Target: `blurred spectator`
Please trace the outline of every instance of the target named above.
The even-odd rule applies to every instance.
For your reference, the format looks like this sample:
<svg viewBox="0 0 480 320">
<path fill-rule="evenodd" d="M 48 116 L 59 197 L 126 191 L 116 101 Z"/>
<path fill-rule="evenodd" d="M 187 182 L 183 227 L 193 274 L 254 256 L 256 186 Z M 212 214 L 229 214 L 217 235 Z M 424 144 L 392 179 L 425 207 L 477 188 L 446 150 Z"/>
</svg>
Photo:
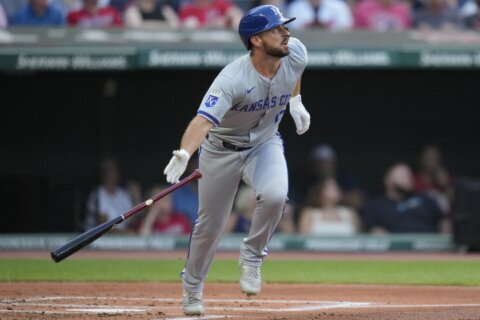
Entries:
<svg viewBox="0 0 480 320">
<path fill-rule="evenodd" d="M 87 200 L 87 210 L 84 225 L 84 229 L 87 230 L 109 220 L 117 217 L 132 208 L 133 206 L 132 200 L 129 194 L 119 185 L 120 177 L 118 166 L 116 162 L 112 159 L 105 159 L 100 166 L 100 173 L 101 185 L 91 192 Z M 127 230 L 128 223 L 124 222 L 118 226 L 118 230 Z"/>
<path fill-rule="evenodd" d="M 352 210 L 346 207 L 339 205 L 341 198 L 341 191 L 335 179 L 331 178 L 327 179 L 319 183 L 310 190 L 306 204 L 300 215 L 299 231 L 303 234 L 322 235 L 336 235 L 347 236 L 356 234 L 359 230 L 360 223 L 357 214 Z"/>
<path fill-rule="evenodd" d="M 262 5 L 273 5 L 279 8 L 281 12 L 286 12 L 287 8 L 287 2 L 289 3 L 292 1 L 278 0 L 254 0 L 251 5 L 245 8 L 242 8 L 246 11 L 254 7 Z M 238 4 L 240 3 L 236 2 L 238 6 Z"/>
<path fill-rule="evenodd" d="M 312 165 L 312 172 L 316 181 L 321 181 L 327 178 L 334 177 L 337 175 L 337 155 L 334 149 L 330 145 L 326 144 L 322 144 L 313 149 L 311 154 L 313 162 Z"/>
<path fill-rule="evenodd" d="M 360 184 L 356 179 L 346 172 L 340 172 L 337 167 L 338 164 L 336 152 L 329 144 L 321 144 L 314 149 L 311 154 L 312 163 L 311 166 L 311 173 L 309 176 L 309 187 L 314 186 L 323 181 L 329 178 L 334 178 L 339 183 L 340 187 L 343 191 L 342 203 L 356 211 L 359 212 L 363 207 L 365 199 L 365 193 Z"/>
<path fill-rule="evenodd" d="M 120 12 L 122 13 L 125 12 L 126 8 L 135 0 L 107 0 L 109 1 L 109 5 L 115 8 Z"/>
<path fill-rule="evenodd" d="M 28 2 L 28 0 L 0 0 L 0 3 L 4 10 L 7 18 L 11 18 L 15 12 L 16 12 L 21 8 L 25 6 Z"/>
<path fill-rule="evenodd" d="M 70 12 L 67 17 L 68 24 L 72 26 L 86 27 L 93 28 L 114 27 L 122 25 L 121 15 L 115 8 L 108 6 L 102 8 L 99 4 L 99 0 L 83 0 L 84 5 L 80 10 L 76 11 Z"/>
<path fill-rule="evenodd" d="M 173 194 L 173 201 L 174 211 L 183 213 L 187 216 L 192 226 L 196 223 L 199 208 L 198 189 L 198 179 L 188 184 L 177 190 Z M 198 166 L 198 157 L 192 157 L 189 162 L 186 171 L 184 175 L 186 176 L 191 174 Z"/>
<path fill-rule="evenodd" d="M 189 223 L 188 218 L 183 215 L 173 211 L 173 206 L 172 195 L 167 195 L 152 205 L 151 205 L 145 218 L 141 224 L 139 230 L 140 230 L 140 234 L 144 236 L 159 233 L 164 233 L 172 236 L 176 236 L 190 234 L 192 230 Z M 164 187 L 154 187 L 148 196 L 151 197 L 161 192 L 167 188 Z"/>
<path fill-rule="evenodd" d="M 256 202 L 254 190 L 252 188 L 245 185 L 241 185 L 239 189 L 235 198 L 233 209 L 226 227 L 225 230 L 226 233 L 232 232 L 245 233 L 249 232 L 253 214 L 256 206 Z"/>
<path fill-rule="evenodd" d="M 480 8 L 480 0 L 476 0 L 477 7 L 474 13 L 473 13 L 469 15 L 465 18 L 465 24 L 467 28 L 474 30 L 480 30 L 480 10 L 477 8 Z"/>
<path fill-rule="evenodd" d="M 411 24 L 411 14 L 410 7 L 405 3 L 398 0 L 361 0 L 356 6 L 354 10 L 355 27 L 358 29 L 367 29 L 373 31 L 400 31 L 407 30 Z"/>
<path fill-rule="evenodd" d="M 478 11 L 478 4 L 476 0 L 459 0 L 457 3 L 457 8 L 459 15 L 463 18 L 476 14 Z"/>
<path fill-rule="evenodd" d="M 48 0 L 29 0 L 28 4 L 20 8 L 12 17 L 10 21 L 11 25 L 20 26 L 61 26 L 65 24 L 65 20 L 60 10 L 50 5 Z"/>
<path fill-rule="evenodd" d="M 60 10 L 64 16 L 67 16 L 69 12 L 76 11 L 81 9 L 83 4 L 83 0 L 49 0 L 52 5 Z M 110 0 L 99 0 L 99 7 L 105 7 L 109 5 Z"/>
<path fill-rule="evenodd" d="M 3 28 L 7 27 L 8 23 L 8 20 L 4 9 L 1 3 L 0 4 L 0 28 Z"/>
<path fill-rule="evenodd" d="M 192 2 L 183 5 L 180 10 L 180 18 L 184 27 L 189 28 L 224 28 L 237 29 L 240 20 L 242 16 L 242 11 L 234 4 L 228 0 L 192 0 Z"/>
<path fill-rule="evenodd" d="M 456 8 L 450 6 L 448 0 L 425 0 L 425 6 L 414 13 L 414 27 L 420 29 L 447 30 L 451 30 L 460 29 L 464 27 L 462 19 Z"/>
<path fill-rule="evenodd" d="M 125 10 L 125 24 L 127 27 L 142 28 L 153 28 L 157 29 L 174 28 L 178 28 L 180 24 L 178 16 L 170 6 L 164 2 L 160 2 L 157 0 L 137 0 Z"/>
<path fill-rule="evenodd" d="M 353 18 L 349 6 L 342 0 L 295 0 L 289 4 L 287 11 L 287 16 L 297 18 L 293 21 L 288 25 L 293 29 L 324 29 L 332 31 L 340 31 L 352 29 L 353 24 Z"/>
<path fill-rule="evenodd" d="M 452 178 L 442 163 L 442 157 L 440 149 L 437 146 L 429 145 L 422 150 L 419 161 L 419 170 L 414 177 L 414 187 L 416 192 L 423 193 L 435 200 L 444 213 L 450 213 L 450 203 L 453 197 L 453 187 Z"/>
<path fill-rule="evenodd" d="M 134 204 L 137 204 L 143 201 L 142 190 L 142 188 L 140 184 L 136 181 L 130 180 L 125 185 L 125 187 L 131 198 Z"/>
<path fill-rule="evenodd" d="M 386 191 L 385 195 L 374 200 L 367 204 L 364 211 L 364 223 L 366 231 L 377 234 L 390 233 L 428 233 L 445 232 L 449 231 L 448 224 L 441 221 L 444 217 L 440 209 L 434 201 L 425 196 L 414 193 L 414 181 L 412 172 L 409 166 L 405 164 L 396 164 L 389 169 L 385 176 L 384 182 Z"/>
</svg>

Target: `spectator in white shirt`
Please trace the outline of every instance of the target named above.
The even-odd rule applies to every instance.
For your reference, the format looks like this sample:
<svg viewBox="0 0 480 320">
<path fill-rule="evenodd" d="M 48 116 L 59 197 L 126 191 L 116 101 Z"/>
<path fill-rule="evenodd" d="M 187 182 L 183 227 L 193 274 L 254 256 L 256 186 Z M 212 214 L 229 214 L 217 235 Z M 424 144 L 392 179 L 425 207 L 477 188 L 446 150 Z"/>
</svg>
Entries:
<svg viewBox="0 0 480 320">
<path fill-rule="evenodd" d="M 89 196 L 87 202 L 87 211 L 84 224 L 85 231 L 102 223 L 119 216 L 133 207 L 131 196 L 127 192 L 126 190 L 119 186 L 120 176 L 117 162 L 111 159 L 107 159 L 101 163 L 100 169 L 101 179 L 101 185 L 92 191 Z M 128 226 L 128 223 L 123 223 L 117 228 L 120 230 L 126 230 Z"/>
<path fill-rule="evenodd" d="M 301 211 L 299 225 L 299 232 L 303 234 L 320 235 L 350 236 L 356 234 L 360 229 L 360 222 L 357 213 L 351 209 L 340 204 L 342 192 L 335 179 L 331 178 L 327 179 L 319 183 L 310 190 L 306 205 Z"/>
<path fill-rule="evenodd" d="M 8 20 L 4 9 L 1 3 L 0 4 L 0 28 L 3 28 L 7 27 L 8 23 Z"/>
<path fill-rule="evenodd" d="M 341 0 L 294 0 L 287 8 L 287 16 L 297 17 L 296 20 L 292 21 L 289 25 L 292 29 L 308 29 L 319 28 L 331 31 L 339 31 L 350 30 L 353 26 L 353 19 L 351 11 L 347 4 Z"/>
</svg>

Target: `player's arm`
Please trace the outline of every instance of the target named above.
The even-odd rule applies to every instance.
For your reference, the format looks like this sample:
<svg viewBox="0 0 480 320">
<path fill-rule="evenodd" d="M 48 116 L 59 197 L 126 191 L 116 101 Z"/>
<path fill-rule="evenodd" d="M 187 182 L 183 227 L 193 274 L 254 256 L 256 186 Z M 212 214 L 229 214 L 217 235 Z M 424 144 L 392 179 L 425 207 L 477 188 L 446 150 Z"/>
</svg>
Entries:
<svg viewBox="0 0 480 320">
<path fill-rule="evenodd" d="M 197 150 L 205 138 L 208 132 L 213 127 L 213 123 L 205 118 L 197 115 L 190 123 L 185 131 L 181 140 L 180 150 L 173 151 L 173 156 L 166 168 L 165 167 L 164 173 L 167 177 L 167 181 L 171 183 L 175 183 L 179 181 L 180 176 L 184 173 L 191 155 Z"/>
<path fill-rule="evenodd" d="M 176 183 L 184 172 L 191 156 L 200 146 L 209 131 L 214 125 L 218 125 L 225 114 L 232 107 L 235 94 L 231 78 L 227 75 L 220 73 L 214 81 L 204 96 L 197 112 L 197 116 L 190 122 L 181 140 L 180 149 L 173 152 L 173 156 L 169 163 L 165 169 L 164 173 L 167 177 L 167 181 L 171 183 Z"/>
<path fill-rule="evenodd" d="M 301 77 L 297 82 L 294 89 L 292 93 L 292 97 L 294 97 L 300 94 L 301 90 Z"/>
<path fill-rule="evenodd" d="M 307 131 L 308 131 L 310 124 L 310 115 L 304 106 L 302 102 L 300 93 L 301 89 L 301 77 L 297 82 L 292 92 L 292 96 L 289 101 L 290 107 L 290 113 L 295 123 L 296 127 L 297 134 L 301 135 Z"/>
<path fill-rule="evenodd" d="M 196 115 L 190 123 L 187 128 L 181 140 L 181 149 L 186 151 L 191 155 L 197 150 L 203 141 L 209 131 L 213 127 L 213 123 L 204 117 Z"/>
</svg>

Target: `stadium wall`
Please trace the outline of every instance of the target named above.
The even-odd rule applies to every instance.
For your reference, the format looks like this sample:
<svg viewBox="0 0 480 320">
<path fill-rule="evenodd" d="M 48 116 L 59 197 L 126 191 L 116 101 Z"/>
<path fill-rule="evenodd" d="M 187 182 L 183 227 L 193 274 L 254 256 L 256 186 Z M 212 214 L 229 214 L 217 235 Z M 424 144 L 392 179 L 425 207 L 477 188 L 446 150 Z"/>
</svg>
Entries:
<svg viewBox="0 0 480 320">
<path fill-rule="evenodd" d="M 119 160 L 124 179 L 138 181 L 145 187 L 163 181 L 162 171 L 171 155 L 171 150 L 177 148 L 183 130 L 195 112 L 204 93 L 219 70 L 169 69 L 113 72 L 5 72 L 0 74 L 0 86 L 3 92 L 1 125 L 0 190 L 3 208 L 0 218 L 0 232 L 54 232 L 75 230 L 75 220 L 81 216 L 86 195 L 96 184 L 96 166 L 103 157 L 112 156 Z M 341 167 L 360 179 L 372 195 L 381 191 L 382 175 L 387 167 L 396 161 L 406 161 L 414 165 L 419 151 L 427 143 L 437 143 L 444 151 L 447 165 L 456 176 L 480 176 L 480 152 L 476 146 L 480 131 L 475 114 L 480 95 L 476 85 L 479 71 L 443 69 L 435 70 L 403 69 L 380 70 L 376 69 L 349 70 L 337 69 L 327 70 L 307 69 L 303 79 L 303 99 L 312 114 L 312 128 L 306 136 L 296 136 L 292 120 L 286 115 L 280 128 L 285 140 L 293 197 L 304 192 L 307 164 L 310 150 L 319 143 L 330 143 L 337 149 Z"/>
</svg>

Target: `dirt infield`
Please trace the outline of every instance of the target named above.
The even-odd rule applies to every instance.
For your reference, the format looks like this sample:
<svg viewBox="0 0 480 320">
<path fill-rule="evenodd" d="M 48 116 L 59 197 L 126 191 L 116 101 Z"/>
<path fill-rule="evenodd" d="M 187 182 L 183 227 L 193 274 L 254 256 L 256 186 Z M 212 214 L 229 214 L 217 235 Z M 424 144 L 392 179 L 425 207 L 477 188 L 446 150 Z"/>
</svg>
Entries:
<svg viewBox="0 0 480 320">
<path fill-rule="evenodd" d="M 389 286 L 341 285 L 301 285 L 265 284 L 263 293 L 257 298 L 247 298 L 240 293 L 237 284 L 207 284 L 205 291 L 206 316 L 201 318 L 186 318 L 181 314 L 180 305 L 181 288 L 180 283 L 3 283 L 0 286 L 0 319 L 89 319 L 106 318 L 114 320 L 127 319 L 279 319 L 366 319 L 453 320 L 480 320 L 480 287 Z"/>
<path fill-rule="evenodd" d="M 241 294 L 237 284 L 217 284 L 207 283 L 205 291 L 205 303 L 207 315 L 201 318 L 183 316 L 180 309 L 181 283 L 36 283 L 0 283 L 0 319 L 91 319 L 106 318 L 114 320 L 135 319 L 167 319 L 171 320 L 196 319 L 311 319 L 367 320 L 371 319 L 392 320 L 480 320 L 480 287 L 410 286 L 347 285 L 329 285 L 265 284 L 261 295 L 255 298 L 247 298 Z M 396 253 L 392 254 L 329 254 L 284 252 L 271 254 L 270 259 L 361 260 L 479 260 L 480 255 Z M 184 259 L 186 252 L 105 252 L 83 251 L 71 258 L 76 259 L 117 258 L 144 259 Z M 0 259 L 30 258 L 37 259 L 49 259 L 49 252 L 29 252 L 0 252 Z M 236 259 L 239 253 L 218 253 L 217 259 Z"/>
</svg>

